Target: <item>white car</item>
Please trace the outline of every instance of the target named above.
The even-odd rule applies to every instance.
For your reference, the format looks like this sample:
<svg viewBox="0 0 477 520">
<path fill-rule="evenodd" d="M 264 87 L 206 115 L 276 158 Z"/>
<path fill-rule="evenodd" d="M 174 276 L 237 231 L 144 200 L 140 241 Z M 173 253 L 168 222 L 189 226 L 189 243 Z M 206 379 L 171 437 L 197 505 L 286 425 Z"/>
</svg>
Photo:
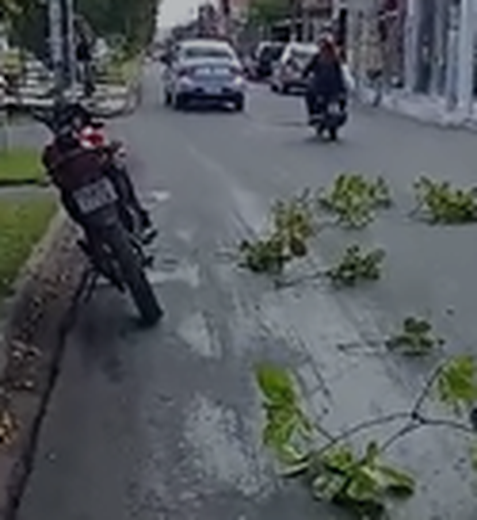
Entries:
<svg viewBox="0 0 477 520">
<path fill-rule="evenodd" d="M 307 82 L 303 77 L 303 71 L 313 57 L 318 51 L 317 45 L 312 43 L 302 43 L 294 42 L 287 45 L 279 61 L 275 64 L 270 84 L 270 86 L 273 91 L 285 94 L 294 90 L 298 90 L 302 91 L 306 88 Z"/>
<path fill-rule="evenodd" d="M 181 109 L 193 102 L 218 102 L 222 104 L 232 104 L 237 111 L 243 111 L 245 106 L 246 83 L 241 63 L 234 50 L 228 43 L 220 40 L 206 39 L 196 39 L 181 42 L 169 58 L 163 77 L 165 103 L 177 109 Z"/>
</svg>

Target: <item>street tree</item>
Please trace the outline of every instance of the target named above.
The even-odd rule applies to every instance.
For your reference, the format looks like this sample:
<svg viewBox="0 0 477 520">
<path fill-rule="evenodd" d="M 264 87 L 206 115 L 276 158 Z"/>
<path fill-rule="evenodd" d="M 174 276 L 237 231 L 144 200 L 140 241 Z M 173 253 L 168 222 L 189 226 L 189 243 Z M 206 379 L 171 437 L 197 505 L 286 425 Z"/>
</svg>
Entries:
<svg viewBox="0 0 477 520">
<path fill-rule="evenodd" d="M 129 52 L 135 52 L 143 48 L 150 40 L 153 35 L 158 5 L 157 0 L 77 0 L 77 9 L 90 23 L 95 32 L 100 36 L 111 37 L 121 35 L 125 50 Z"/>
<path fill-rule="evenodd" d="M 275 23 L 290 15 L 290 0 L 252 0 L 249 9 L 249 22 L 254 25 L 264 27 L 269 27 Z"/>
</svg>

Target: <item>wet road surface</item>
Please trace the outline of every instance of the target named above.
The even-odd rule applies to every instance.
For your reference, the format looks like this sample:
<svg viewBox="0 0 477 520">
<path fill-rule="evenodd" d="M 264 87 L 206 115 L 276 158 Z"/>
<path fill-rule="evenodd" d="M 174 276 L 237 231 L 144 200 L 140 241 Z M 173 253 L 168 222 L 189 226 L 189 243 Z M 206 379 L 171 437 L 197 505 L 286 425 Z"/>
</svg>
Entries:
<svg viewBox="0 0 477 520">
<path fill-rule="evenodd" d="M 477 336 L 475 315 L 477 228 L 430 227 L 406 217 L 413 206 L 412 182 L 422 171 L 467 185 L 477 180 L 475 135 L 427 127 L 389 114 L 364 109 L 356 110 L 340 144 L 319 144 L 302 124 L 301 100 L 270 95 L 264 87 L 252 87 L 247 114 L 211 112 L 174 113 L 159 104 L 159 89 L 154 70 L 145 72 L 145 93 L 142 108 L 132 117 L 119 125 L 132 150 L 135 174 L 145 201 L 150 205 L 161 232 L 152 280 L 168 312 L 164 323 L 154 331 L 138 331 L 133 319 L 134 309 L 107 286 L 101 286 L 81 314 L 69 338 L 63 368 L 43 428 L 36 464 L 18 520 L 247 520 L 342 519 L 336 510 L 314 503 L 299 485 L 281 481 L 260 444 L 260 405 L 251 370 L 256 362 L 267 360 L 288 364 L 298 375 L 311 410 L 330 427 L 338 429 L 362 419 L 409 406 L 436 359 L 415 361 L 378 353 L 366 344 L 391 333 L 407 314 L 427 316 L 448 340 L 448 353 L 475 352 Z M 386 248 L 385 279 L 368 287 L 337 294 L 322 283 L 304 283 L 279 293 L 265 280 L 239 270 L 226 254 L 237 242 L 262 228 L 271 201 L 304 188 L 322 186 L 343 170 L 373 175 L 383 174 L 391 184 L 397 204 L 363 232 L 325 231 L 317 241 L 314 253 L 296 272 L 312 271 L 331 262 L 351 240 Z M 420 475 L 417 497 L 395 511 L 393 518 L 475 520 L 475 508 L 465 448 L 452 435 L 426 430 L 393 450 L 399 463 Z M 362 345 L 344 352 L 336 346 L 349 343 Z"/>
</svg>

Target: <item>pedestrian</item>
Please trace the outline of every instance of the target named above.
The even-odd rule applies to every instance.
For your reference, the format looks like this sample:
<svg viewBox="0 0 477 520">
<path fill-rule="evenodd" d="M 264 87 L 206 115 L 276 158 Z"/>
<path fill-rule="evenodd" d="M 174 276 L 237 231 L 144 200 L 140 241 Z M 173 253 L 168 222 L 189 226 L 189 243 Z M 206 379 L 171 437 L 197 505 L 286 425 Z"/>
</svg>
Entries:
<svg viewBox="0 0 477 520">
<path fill-rule="evenodd" d="M 368 84 L 374 92 L 372 103 L 375 107 L 380 104 L 383 92 L 384 74 L 383 48 L 379 34 L 378 27 L 374 26 L 371 24 L 366 32 L 365 47 L 365 73 Z"/>
</svg>

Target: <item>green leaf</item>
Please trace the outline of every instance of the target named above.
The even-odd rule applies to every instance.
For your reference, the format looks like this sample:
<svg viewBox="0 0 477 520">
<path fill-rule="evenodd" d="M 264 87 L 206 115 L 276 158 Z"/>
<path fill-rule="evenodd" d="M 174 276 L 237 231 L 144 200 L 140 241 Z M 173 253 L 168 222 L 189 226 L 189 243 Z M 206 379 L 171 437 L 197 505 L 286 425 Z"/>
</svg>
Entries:
<svg viewBox="0 0 477 520">
<path fill-rule="evenodd" d="M 301 476 L 305 474 L 309 471 L 310 467 L 310 461 L 308 457 L 301 457 L 301 460 L 298 460 L 294 463 L 281 472 L 282 476 L 286 478 L 295 478 Z"/>
<path fill-rule="evenodd" d="M 469 356 L 461 356 L 453 359 L 444 367 L 437 380 L 437 388 L 438 394 L 442 402 L 453 407 L 456 411 L 460 411 L 462 407 L 467 407 L 473 404 L 477 398 L 477 374 L 476 365 L 473 357 Z"/>
<path fill-rule="evenodd" d="M 347 480 L 346 476 L 338 473 L 334 473 L 329 471 L 325 471 L 313 480 L 312 487 L 313 495 L 317 500 L 331 502 L 337 499 L 341 494 L 345 486 Z"/>
<path fill-rule="evenodd" d="M 409 496 L 415 493 L 415 481 L 413 477 L 403 471 L 390 466 L 379 463 L 373 468 L 367 470 L 372 476 L 378 484 L 380 488 L 384 491 L 404 496 Z"/>
<path fill-rule="evenodd" d="M 377 442 L 373 441 L 368 444 L 368 445 L 366 449 L 366 454 L 365 458 L 366 464 L 373 465 L 381 453 L 378 445 Z"/>
<path fill-rule="evenodd" d="M 308 459 L 305 453 L 299 450 L 297 447 L 290 443 L 285 443 L 287 444 L 283 444 L 277 452 L 278 458 L 281 463 L 290 467 L 298 464 Z"/>
<path fill-rule="evenodd" d="M 293 381 L 286 369 L 274 366 L 262 364 L 257 367 L 256 370 L 257 380 L 262 393 L 270 401 L 274 403 L 286 405 L 293 405 L 296 403 L 297 399 Z"/>
<path fill-rule="evenodd" d="M 343 446 L 331 449 L 324 453 L 322 457 L 322 461 L 324 465 L 328 468 L 339 472 L 346 473 L 351 468 L 356 465 L 357 461 L 352 449 L 347 446 Z"/>
<path fill-rule="evenodd" d="M 285 444 L 289 442 L 297 428 L 298 423 L 296 415 L 292 410 L 285 409 L 272 412 L 269 416 L 263 432 L 263 441 L 265 445 L 272 448 L 279 449 Z"/>
<path fill-rule="evenodd" d="M 346 494 L 351 500 L 359 502 L 373 502 L 378 500 L 381 489 L 372 469 L 365 465 L 359 466 L 353 471 L 351 480 L 346 490 Z"/>
</svg>

